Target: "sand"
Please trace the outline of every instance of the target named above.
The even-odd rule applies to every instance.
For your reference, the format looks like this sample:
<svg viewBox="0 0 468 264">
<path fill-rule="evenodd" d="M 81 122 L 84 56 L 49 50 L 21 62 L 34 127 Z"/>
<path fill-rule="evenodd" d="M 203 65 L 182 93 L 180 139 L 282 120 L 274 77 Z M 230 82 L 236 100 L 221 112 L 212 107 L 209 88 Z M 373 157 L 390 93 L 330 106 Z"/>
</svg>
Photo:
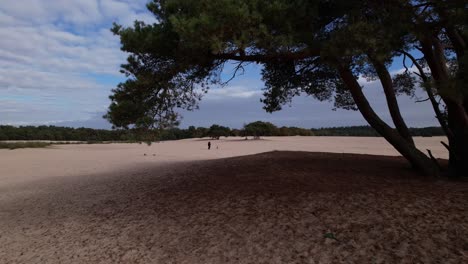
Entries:
<svg viewBox="0 0 468 264">
<path fill-rule="evenodd" d="M 20 149 L 14 150 L 0 149 L 0 186 L 29 182 L 44 178 L 76 176 L 88 174 L 98 174 L 117 171 L 125 171 L 144 166 L 158 164 L 165 164 L 184 161 L 206 160 L 248 155 L 277 150 L 322 152 L 367 154 L 396 156 L 400 155 L 383 138 L 369 137 L 266 137 L 261 140 L 250 140 L 246 141 L 242 138 L 231 138 L 218 140 L 200 139 L 193 139 L 155 143 L 150 146 L 143 144 L 110 144 L 56 145 L 51 148 L 43 149 Z M 415 142 L 422 151 L 430 149 L 435 157 L 444 159 L 448 158 L 447 150 L 439 143 L 447 139 L 443 137 L 416 137 Z M 212 149 L 207 151 L 207 141 L 212 141 Z"/>
<path fill-rule="evenodd" d="M 206 150 L 207 140 L 188 140 L 165 142 L 149 146 L 134 144 L 66 145 L 43 149 L 0 150 L 0 263 L 466 263 L 468 259 L 468 188 L 467 183 L 425 179 L 414 174 L 404 160 L 379 138 L 336 138 L 290 137 L 250 141 L 235 139 L 213 141 L 212 150 Z M 437 157 L 446 158 L 444 150 L 438 143 L 442 138 L 416 138 L 418 146 L 431 149 Z M 344 153 L 382 154 L 387 156 L 353 155 Z M 297 152 L 298 151 L 322 151 L 336 154 Z"/>
</svg>

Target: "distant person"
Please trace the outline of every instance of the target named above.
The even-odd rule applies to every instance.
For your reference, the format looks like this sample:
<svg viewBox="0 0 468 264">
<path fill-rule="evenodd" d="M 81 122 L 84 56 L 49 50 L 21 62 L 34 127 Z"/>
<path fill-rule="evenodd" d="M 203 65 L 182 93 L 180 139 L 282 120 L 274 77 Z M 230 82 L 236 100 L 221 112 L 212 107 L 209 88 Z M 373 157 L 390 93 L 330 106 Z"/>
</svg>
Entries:
<svg viewBox="0 0 468 264">
<path fill-rule="evenodd" d="M 209 140 L 208 145 L 208 150 L 210 150 L 211 146 L 211 142 Z"/>
</svg>

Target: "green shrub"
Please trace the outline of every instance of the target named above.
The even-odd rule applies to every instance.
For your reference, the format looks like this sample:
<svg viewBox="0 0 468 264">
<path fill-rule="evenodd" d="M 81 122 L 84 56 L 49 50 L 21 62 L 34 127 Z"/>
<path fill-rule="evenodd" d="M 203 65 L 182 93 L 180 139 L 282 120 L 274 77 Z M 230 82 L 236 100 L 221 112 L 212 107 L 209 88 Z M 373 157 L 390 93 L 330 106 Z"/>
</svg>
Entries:
<svg viewBox="0 0 468 264">
<path fill-rule="evenodd" d="M 10 150 L 22 148 L 43 148 L 47 147 L 51 145 L 51 143 L 45 142 L 0 142 L 0 149 L 10 149 Z"/>
</svg>

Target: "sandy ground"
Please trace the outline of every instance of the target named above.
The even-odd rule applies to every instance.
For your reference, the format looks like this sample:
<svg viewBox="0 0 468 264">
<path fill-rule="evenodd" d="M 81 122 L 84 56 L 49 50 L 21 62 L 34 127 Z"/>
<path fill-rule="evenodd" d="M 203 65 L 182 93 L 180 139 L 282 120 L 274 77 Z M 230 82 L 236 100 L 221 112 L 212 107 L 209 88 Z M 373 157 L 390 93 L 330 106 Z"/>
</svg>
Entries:
<svg viewBox="0 0 468 264">
<path fill-rule="evenodd" d="M 379 138 L 273 138 L 257 141 L 229 140 L 213 141 L 212 151 L 206 150 L 206 140 L 186 140 L 160 143 L 149 146 L 134 144 L 88 145 L 68 145 L 45 149 L 0 150 L 0 263 L 468 263 L 468 183 L 424 179 L 413 174 L 401 157 L 390 157 L 396 153 Z M 431 148 L 437 157 L 447 157 L 437 138 L 419 138 L 416 143 L 423 148 Z M 248 156 L 234 157 L 272 150 L 301 150 L 334 152 L 339 154 L 295 152 L 272 152 Z M 389 156 L 350 155 L 342 152 L 380 154 Z"/>
<path fill-rule="evenodd" d="M 29 182 L 43 178 L 75 176 L 87 174 L 97 174 L 115 171 L 127 171 L 138 167 L 157 164 L 165 164 L 183 161 L 206 160 L 248 155 L 277 150 L 364 154 L 385 155 L 395 156 L 400 155 L 383 138 L 369 137 L 267 137 L 262 140 L 250 140 L 246 141 L 242 138 L 232 138 L 218 140 L 198 139 L 193 139 L 155 143 L 150 146 L 143 144 L 108 144 L 56 145 L 52 148 L 42 149 L 20 149 L 14 150 L 0 149 L 0 186 Z M 417 146 L 426 153 L 426 149 L 430 149 L 435 157 L 444 159 L 448 158 L 447 150 L 439 143 L 447 139 L 442 137 L 415 138 Z M 207 151 L 207 141 L 212 141 L 212 150 Z"/>
</svg>

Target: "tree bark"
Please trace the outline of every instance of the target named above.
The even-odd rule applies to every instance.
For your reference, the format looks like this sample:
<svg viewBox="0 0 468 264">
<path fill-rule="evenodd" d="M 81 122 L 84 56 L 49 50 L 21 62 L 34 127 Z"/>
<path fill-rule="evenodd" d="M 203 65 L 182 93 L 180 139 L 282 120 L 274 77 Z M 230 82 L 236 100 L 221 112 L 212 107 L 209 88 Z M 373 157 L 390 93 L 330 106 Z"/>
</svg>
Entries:
<svg viewBox="0 0 468 264">
<path fill-rule="evenodd" d="M 412 164 L 412 166 L 427 176 L 437 176 L 439 173 L 437 166 L 432 162 L 430 158 L 420 151 L 413 145 L 409 143 L 398 133 L 384 122 L 374 111 L 363 93 L 359 84 L 348 66 L 339 66 L 338 68 L 340 76 L 350 91 L 356 104 L 366 121 L 381 135 L 403 156 Z"/>
<path fill-rule="evenodd" d="M 444 89 L 447 89 L 450 79 L 446 66 L 446 61 L 439 41 L 434 38 L 426 38 L 428 37 L 420 39 L 422 50 L 436 84 L 436 88 L 440 91 L 442 91 L 441 96 L 447 106 L 448 114 L 448 125 L 453 135 L 449 140 L 450 151 L 449 154 L 449 172 L 451 177 L 463 177 L 468 175 L 468 113 L 464 105 L 463 95 L 444 95 Z"/>
<path fill-rule="evenodd" d="M 459 104 L 449 101 L 447 104 L 449 126 L 454 135 L 452 139 L 449 139 L 450 152 L 449 165 L 449 173 L 451 177 L 468 177 L 468 127 L 467 114 L 463 106 Z"/>
<path fill-rule="evenodd" d="M 392 79 L 390 74 L 384 64 L 371 56 L 369 57 L 378 75 L 384 91 L 386 98 L 388 108 L 392 119 L 398 133 L 410 144 L 414 146 L 414 142 L 409 130 L 401 114 L 395 92 Z"/>
</svg>

